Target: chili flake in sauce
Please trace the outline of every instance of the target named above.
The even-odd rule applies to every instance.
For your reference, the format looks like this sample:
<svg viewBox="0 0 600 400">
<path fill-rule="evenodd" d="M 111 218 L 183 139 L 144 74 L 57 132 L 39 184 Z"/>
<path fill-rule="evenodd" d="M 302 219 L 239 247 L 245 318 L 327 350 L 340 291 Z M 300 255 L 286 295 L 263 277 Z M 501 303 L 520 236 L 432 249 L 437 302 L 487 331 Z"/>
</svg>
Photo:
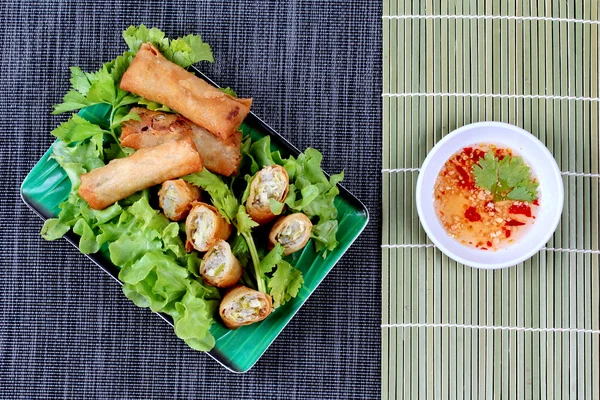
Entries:
<svg viewBox="0 0 600 400">
<path fill-rule="evenodd" d="M 492 152 L 500 160 L 513 156 L 512 150 L 507 148 L 500 148 L 490 144 L 481 144 L 476 146 L 465 147 L 459 152 L 453 155 L 444 165 L 439 174 L 434 187 L 434 197 L 436 214 L 449 235 L 463 244 L 485 250 L 496 250 L 514 242 L 517 235 L 527 228 L 527 225 L 534 223 L 539 202 L 537 198 L 531 202 L 508 200 L 494 201 L 494 196 L 491 191 L 477 186 L 473 168 L 488 152 Z"/>
</svg>

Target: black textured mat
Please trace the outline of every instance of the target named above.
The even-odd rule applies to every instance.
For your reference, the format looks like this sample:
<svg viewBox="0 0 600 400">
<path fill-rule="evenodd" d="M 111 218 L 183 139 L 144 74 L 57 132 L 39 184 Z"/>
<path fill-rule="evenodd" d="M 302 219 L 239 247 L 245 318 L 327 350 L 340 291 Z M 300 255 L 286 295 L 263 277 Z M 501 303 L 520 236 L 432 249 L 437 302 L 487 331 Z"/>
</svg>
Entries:
<svg viewBox="0 0 600 400">
<path fill-rule="evenodd" d="M 380 282 L 381 56 L 381 4 L 372 1 L 302 2 L 213 2 L 179 1 L 152 3 L 146 1 L 86 2 L 48 1 L 17 3 L 3 0 L 0 4 L 0 144 L 0 249 L 0 398 L 168 398 L 281 399 L 378 398 L 380 394 Z M 253 111 L 302 150 L 311 145 L 324 152 L 324 169 L 330 173 L 346 170 L 345 186 L 365 203 L 372 215 L 369 226 L 250 373 L 239 375 L 231 374 L 207 356 L 190 349 L 174 335 L 171 328 L 150 311 L 137 308 L 122 295 L 120 287 L 64 240 L 48 243 L 38 236 L 42 222 L 19 200 L 19 185 L 53 140 L 48 132 L 66 116 L 50 116 L 51 106 L 59 101 L 68 87 L 69 66 L 78 65 L 87 70 L 94 70 L 126 49 L 120 32 L 129 25 L 142 23 L 163 29 L 171 38 L 193 32 L 212 45 L 216 61 L 213 65 L 200 65 L 200 69 L 221 85 L 233 87 L 240 95 L 254 97 Z"/>
</svg>

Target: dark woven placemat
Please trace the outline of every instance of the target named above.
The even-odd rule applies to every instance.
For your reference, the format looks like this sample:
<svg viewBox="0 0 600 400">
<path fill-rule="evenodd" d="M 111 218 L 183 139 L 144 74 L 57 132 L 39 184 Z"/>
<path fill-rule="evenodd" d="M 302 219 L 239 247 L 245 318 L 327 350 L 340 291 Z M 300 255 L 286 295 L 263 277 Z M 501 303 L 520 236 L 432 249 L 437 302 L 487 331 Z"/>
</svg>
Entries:
<svg viewBox="0 0 600 400">
<path fill-rule="evenodd" d="M 166 1 L 152 5 L 145 1 L 120 1 L 111 3 L 54 1 L 18 3 L 4 0 L 0 6 L 0 236 L 0 397 L 148 398 L 378 398 L 380 393 L 380 251 L 379 247 L 381 139 L 381 5 L 373 1 L 275 3 L 239 1 L 224 2 Z M 76 65 L 91 71 L 125 50 L 120 33 L 128 25 L 141 23 L 162 28 L 171 38 L 194 31 L 213 46 L 216 64 L 200 68 L 216 81 L 254 99 L 254 111 L 301 149 L 312 145 L 325 153 L 324 167 L 329 172 L 346 171 L 345 186 L 365 202 L 372 215 L 368 228 L 249 374 L 232 375 L 207 356 L 188 349 L 159 317 L 130 303 L 121 293 L 120 287 L 64 240 L 48 243 L 38 236 L 42 222 L 20 201 L 18 189 L 24 177 L 51 144 L 50 130 L 66 117 L 50 116 L 51 105 L 58 103 L 68 86 L 69 66 Z"/>
</svg>

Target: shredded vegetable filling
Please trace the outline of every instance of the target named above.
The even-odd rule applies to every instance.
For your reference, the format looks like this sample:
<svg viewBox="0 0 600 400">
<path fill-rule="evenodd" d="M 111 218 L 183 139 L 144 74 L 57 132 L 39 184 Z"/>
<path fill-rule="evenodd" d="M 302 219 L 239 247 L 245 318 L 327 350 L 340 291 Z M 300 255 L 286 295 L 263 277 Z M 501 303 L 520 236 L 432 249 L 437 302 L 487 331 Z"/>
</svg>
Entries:
<svg viewBox="0 0 600 400">
<path fill-rule="evenodd" d="M 271 167 L 266 167 L 262 173 L 256 175 L 257 182 L 256 185 L 257 191 L 254 200 L 254 204 L 263 206 L 268 204 L 270 199 L 280 200 L 286 188 L 286 183 L 282 178 L 281 174 L 274 173 L 275 169 Z"/>
<path fill-rule="evenodd" d="M 194 243 L 200 247 L 204 247 L 206 244 L 208 233 L 213 230 L 214 220 L 207 214 L 209 214 L 206 210 L 202 209 L 198 211 L 197 216 L 194 223 L 195 229 L 193 235 L 193 239 Z"/>
<path fill-rule="evenodd" d="M 254 296 L 249 295 L 245 295 L 233 303 L 226 313 L 233 318 L 238 322 L 244 322 L 250 319 L 259 315 L 261 306 L 261 301 Z"/>
<path fill-rule="evenodd" d="M 204 271 L 207 276 L 213 277 L 218 275 L 222 272 L 225 267 L 226 262 L 225 255 L 219 247 L 215 247 L 210 256 L 206 262 L 204 266 Z"/>
<path fill-rule="evenodd" d="M 163 205 L 165 212 L 170 215 L 174 214 L 177 200 L 178 200 L 178 194 L 176 189 L 173 185 L 169 183 L 163 201 Z"/>
<path fill-rule="evenodd" d="M 277 240 L 281 245 L 286 246 L 292 244 L 298 240 L 302 236 L 306 230 L 306 226 L 295 219 L 292 223 L 285 225 L 281 232 L 277 235 Z"/>
</svg>

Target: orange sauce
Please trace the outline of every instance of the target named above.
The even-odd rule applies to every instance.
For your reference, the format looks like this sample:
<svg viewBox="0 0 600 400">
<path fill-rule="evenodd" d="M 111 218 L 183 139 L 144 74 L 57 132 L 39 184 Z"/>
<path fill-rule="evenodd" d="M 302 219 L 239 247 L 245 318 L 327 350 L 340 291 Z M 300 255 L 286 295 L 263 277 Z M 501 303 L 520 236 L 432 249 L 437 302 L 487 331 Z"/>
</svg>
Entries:
<svg viewBox="0 0 600 400">
<path fill-rule="evenodd" d="M 473 167 L 489 151 L 493 151 L 499 159 L 508 156 L 512 156 L 512 150 L 507 148 L 498 148 L 490 143 L 467 147 L 452 156 L 443 166 L 437 178 L 434 188 L 434 202 L 436 214 L 450 237 L 454 238 L 462 244 L 484 250 L 496 250 L 511 244 L 535 221 L 539 202 L 537 198 L 531 203 L 520 201 L 507 200 L 495 202 L 491 192 L 476 185 Z"/>
</svg>

